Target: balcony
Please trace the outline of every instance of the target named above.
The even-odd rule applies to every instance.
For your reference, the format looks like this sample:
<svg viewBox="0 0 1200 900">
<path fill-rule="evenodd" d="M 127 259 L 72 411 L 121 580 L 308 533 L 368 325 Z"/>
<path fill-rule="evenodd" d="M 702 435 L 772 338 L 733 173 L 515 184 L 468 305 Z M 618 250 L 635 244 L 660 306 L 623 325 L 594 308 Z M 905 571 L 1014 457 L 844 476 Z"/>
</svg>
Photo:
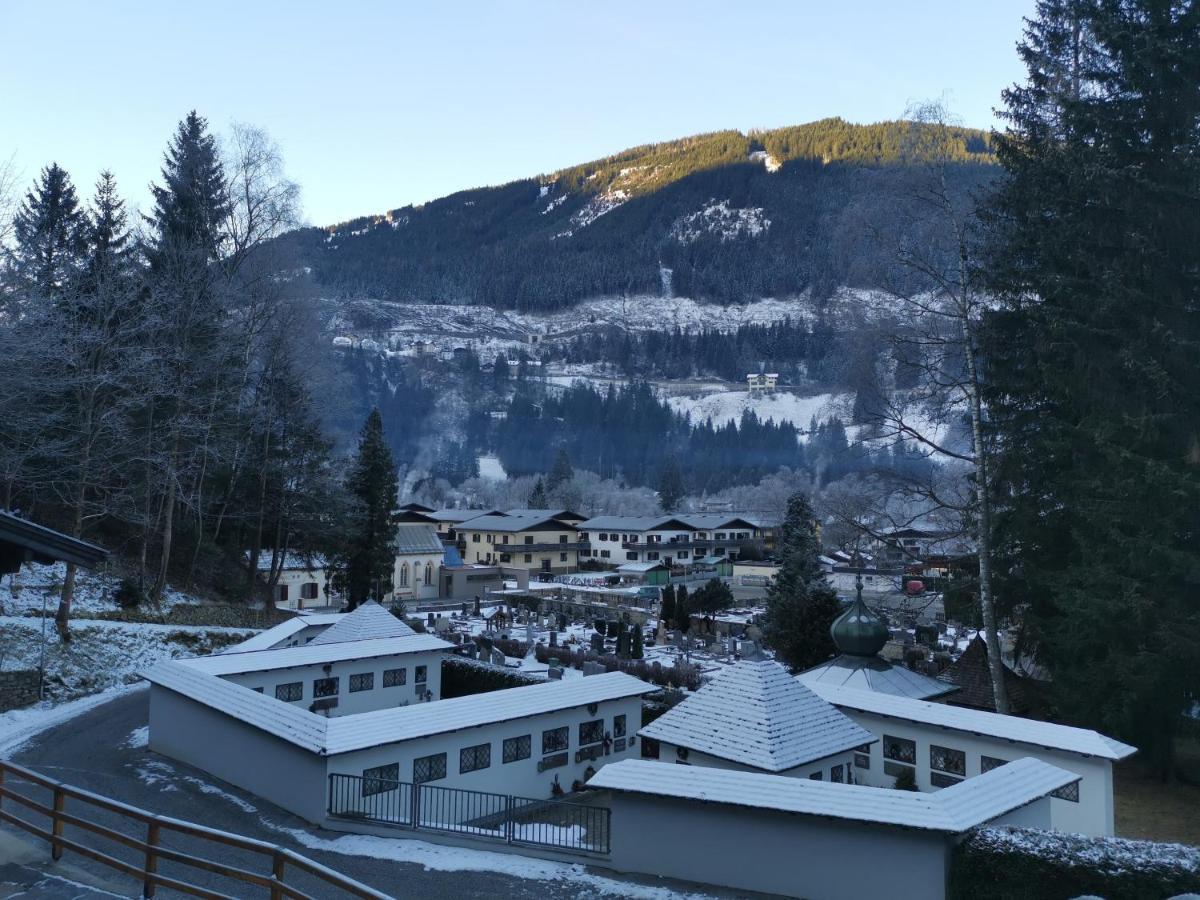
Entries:
<svg viewBox="0 0 1200 900">
<path fill-rule="evenodd" d="M 562 543 L 554 542 L 526 544 L 522 543 L 498 544 L 492 545 L 495 552 L 510 553 L 514 554 L 531 552 L 572 551 L 587 550 L 591 548 L 590 542 L 581 541 Z"/>
<path fill-rule="evenodd" d="M 753 544 L 761 548 L 764 543 L 763 537 L 755 537 L 737 538 L 730 536 L 720 540 L 710 539 L 701 540 L 693 539 L 682 539 L 673 541 L 655 542 L 622 542 L 622 548 L 628 550 L 646 550 L 669 554 L 680 549 L 711 549 L 717 547 L 736 548 L 745 543 Z"/>
</svg>

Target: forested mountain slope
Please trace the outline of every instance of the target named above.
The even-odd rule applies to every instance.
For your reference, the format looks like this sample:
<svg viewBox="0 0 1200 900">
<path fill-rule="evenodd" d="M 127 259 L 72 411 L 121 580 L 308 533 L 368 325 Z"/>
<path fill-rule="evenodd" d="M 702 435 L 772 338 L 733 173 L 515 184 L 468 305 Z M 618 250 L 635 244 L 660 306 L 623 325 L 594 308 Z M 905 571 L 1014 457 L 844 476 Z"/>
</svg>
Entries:
<svg viewBox="0 0 1200 900">
<path fill-rule="evenodd" d="M 672 294 L 715 303 L 740 303 L 763 297 L 796 295 L 806 291 L 819 300 L 839 287 L 892 287 L 904 279 L 891 247 L 876 236 L 894 222 L 911 171 L 922 163 L 922 126 L 900 121 L 864 126 L 831 119 L 800 126 L 747 134 L 725 131 L 635 148 L 604 159 L 501 186 L 468 190 L 416 207 L 405 207 L 325 228 L 308 228 L 288 236 L 327 296 L 364 297 L 408 303 L 462 303 L 528 311 L 559 310 L 589 297 L 626 294 Z M 954 128 L 953 190 L 971 193 L 985 186 L 996 171 L 987 133 Z"/>
</svg>

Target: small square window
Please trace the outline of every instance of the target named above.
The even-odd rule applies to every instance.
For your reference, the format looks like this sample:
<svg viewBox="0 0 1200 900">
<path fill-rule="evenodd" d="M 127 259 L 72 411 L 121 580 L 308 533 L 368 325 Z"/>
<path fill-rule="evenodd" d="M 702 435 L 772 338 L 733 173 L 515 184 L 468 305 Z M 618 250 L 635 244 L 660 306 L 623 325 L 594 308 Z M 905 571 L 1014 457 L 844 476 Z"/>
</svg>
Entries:
<svg viewBox="0 0 1200 900">
<path fill-rule="evenodd" d="M 508 738 L 503 741 L 502 754 L 502 763 L 509 763 L 530 758 L 531 754 L 531 735 L 524 735 L 518 737 Z"/>
<path fill-rule="evenodd" d="M 363 770 L 361 785 L 361 796 L 365 797 L 394 790 L 398 787 L 399 775 L 399 763 L 394 763 Z"/>
<path fill-rule="evenodd" d="M 523 560 L 526 563 L 532 563 L 532 554 L 526 553 Z"/>
<path fill-rule="evenodd" d="M 413 763 L 413 782 L 419 784 L 441 779 L 446 777 L 446 765 L 447 757 L 445 752 L 415 759 Z"/>
<path fill-rule="evenodd" d="M 941 772 L 960 777 L 965 777 L 965 751 L 934 745 L 930 745 L 930 770 Z"/>
<path fill-rule="evenodd" d="M 314 699 L 336 696 L 339 692 L 339 676 L 323 678 L 314 680 L 313 685 L 313 695 Z"/>
<path fill-rule="evenodd" d="M 316 600 L 318 596 L 318 584 L 315 582 L 311 582 L 300 585 L 300 599 Z"/>
<path fill-rule="evenodd" d="M 351 674 L 349 680 L 349 692 L 353 693 L 363 691 L 372 690 L 374 685 L 374 672 Z"/>
<path fill-rule="evenodd" d="M 490 767 L 490 753 L 491 747 L 490 742 L 460 749 L 460 774 L 480 770 Z"/>
<path fill-rule="evenodd" d="M 303 699 L 303 682 L 294 682 L 277 685 L 275 689 L 275 695 L 277 699 L 291 702 Z"/>
<path fill-rule="evenodd" d="M 916 761 L 916 741 L 884 734 L 882 741 L 884 758 L 908 764 L 915 765 Z"/>
<path fill-rule="evenodd" d="M 569 742 L 569 726 L 564 726 L 543 731 L 542 740 L 542 753 L 544 754 L 567 750 Z"/>
<path fill-rule="evenodd" d="M 382 686 L 385 688 L 399 686 L 404 686 L 406 683 L 406 668 L 384 669 Z"/>
<path fill-rule="evenodd" d="M 660 744 L 656 739 L 643 737 L 641 740 L 641 757 L 645 759 L 660 759 Z"/>
<path fill-rule="evenodd" d="M 843 765 L 839 764 L 832 767 L 830 771 L 830 781 L 836 783 L 844 783 L 845 779 Z"/>
</svg>

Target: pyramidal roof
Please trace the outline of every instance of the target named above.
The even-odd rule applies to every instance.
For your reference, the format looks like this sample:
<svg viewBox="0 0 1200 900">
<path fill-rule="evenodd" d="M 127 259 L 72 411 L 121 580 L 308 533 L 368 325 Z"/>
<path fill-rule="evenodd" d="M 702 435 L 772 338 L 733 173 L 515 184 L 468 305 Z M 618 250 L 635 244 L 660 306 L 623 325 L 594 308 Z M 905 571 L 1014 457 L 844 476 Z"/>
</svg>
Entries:
<svg viewBox="0 0 1200 900">
<path fill-rule="evenodd" d="M 707 685 L 640 731 L 641 735 L 769 772 L 780 772 L 875 741 L 876 737 L 792 677 L 780 663 L 765 660 L 744 660 L 725 670 Z"/>
<path fill-rule="evenodd" d="M 344 616 L 336 623 L 314 638 L 308 645 L 317 645 L 408 636 L 416 633 L 412 628 L 374 601 L 368 601 Z"/>
</svg>

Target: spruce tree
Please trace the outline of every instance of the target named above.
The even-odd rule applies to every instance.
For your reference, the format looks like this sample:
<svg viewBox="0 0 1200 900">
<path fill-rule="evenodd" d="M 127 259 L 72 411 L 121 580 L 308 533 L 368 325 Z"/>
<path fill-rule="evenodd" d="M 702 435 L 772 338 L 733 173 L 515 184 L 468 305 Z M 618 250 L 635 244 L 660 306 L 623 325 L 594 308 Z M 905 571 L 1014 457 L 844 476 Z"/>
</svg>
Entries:
<svg viewBox="0 0 1200 900">
<path fill-rule="evenodd" d="M 533 489 L 530 494 L 528 500 L 529 509 L 546 509 L 548 506 L 548 500 L 545 486 L 542 479 L 538 478 Z"/>
<path fill-rule="evenodd" d="M 777 555 L 782 565 L 768 590 L 763 625 L 764 638 L 780 660 L 794 672 L 802 671 L 827 660 L 837 651 L 828 630 L 841 611 L 835 591 L 827 582 L 819 560 L 821 548 L 812 511 L 806 496 L 798 492 L 789 498 L 787 511 L 777 544 Z"/>
<path fill-rule="evenodd" d="M 663 467 L 657 486 L 660 504 L 664 512 L 675 512 L 686 495 L 686 488 L 684 484 L 683 477 L 675 457 L 671 455 L 667 460 Z"/>
<path fill-rule="evenodd" d="M 561 448 L 557 452 L 553 467 L 545 482 L 545 489 L 548 496 L 553 496 L 557 490 L 572 480 L 574 476 L 570 458 L 565 449 Z"/>
<path fill-rule="evenodd" d="M 204 262 L 217 259 L 227 234 L 227 218 L 231 209 L 228 188 L 215 137 L 209 132 L 207 121 L 193 110 L 178 126 L 174 137 L 166 152 L 161 172 L 163 184 L 151 186 L 155 204 L 148 221 L 154 227 L 149 258 L 160 268 L 180 264 L 189 257 Z"/>
<path fill-rule="evenodd" d="M 661 595 L 661 603 L 660 620 L 663 627 L 668 629 L 673 627 L 675 621 L 676 599 L 675 587 L 671 584 L 667 584 L 662 590 Z"/>
<path fill-rule="evenodd" d="M 347 483 L 348 489 L 357 502 L 354 517 L 349 530 L 346 557 L 346 587 L 351 610 L 370 598 L 378 599 L 390 589 L 395 560 L 395 543 L 397 528 L 394 517 L 398 510 L 398 476 L 391 452 L 384 439 L 382 419 L 378 409 L 373 409 L 362 428 L 358 450 Z"/>
<path fill-rule="evenodd" d="M 1197 604 L 1197 536 L 1200 532 L 1200 368 L 1200 318 L 1195 309 L 1200 290 L 1200 38 L 1194 4 L 1042 0 L 1018 48 L 1029 77 L 1003 95 L 1009 127 L 996 141 L 1005 176 L 987 209 L 990 243 L 985 275 L 1002 304 L 985 331 L 991 423 L 999 448 L 996 542 L 1003 592 L 1009 605 L 1024 604 L 1039 664 L 1046 667 L 1059 710 L 1070 719 L 1117 735 L 1137 745 L 1165 777 L 1172 769 L 1175 736 L 1200 684 L 1200 608 Z"/>
<path fill-rule="evenodd" d="M 644 656 L 644 638 L 642 626 L 634 624 L 632 632 L 630 651 L 630 658 L 635 659 L 642 659 Z"/>
<path fill-rule="evenodd" d="M 13 220 L 13 234 L 15 241 L 13 252 L 14 271 L 18 279 L 31 287 L 44 297 L 54 297 L 67 289 L 71 281 L 80 271 L 86 252 L 87 221 L 68 173 L 55 162 L 43 169 L 37 182 L 27 193 Z"/>
<path fill-rule="evenodd" d="M 684 632 L 690 631 L 690 621 L 691 605 L 686 584 L 680 584 L 677 588 L 675 595 L 674 616 L 675 628 Z"/>
</svg>

